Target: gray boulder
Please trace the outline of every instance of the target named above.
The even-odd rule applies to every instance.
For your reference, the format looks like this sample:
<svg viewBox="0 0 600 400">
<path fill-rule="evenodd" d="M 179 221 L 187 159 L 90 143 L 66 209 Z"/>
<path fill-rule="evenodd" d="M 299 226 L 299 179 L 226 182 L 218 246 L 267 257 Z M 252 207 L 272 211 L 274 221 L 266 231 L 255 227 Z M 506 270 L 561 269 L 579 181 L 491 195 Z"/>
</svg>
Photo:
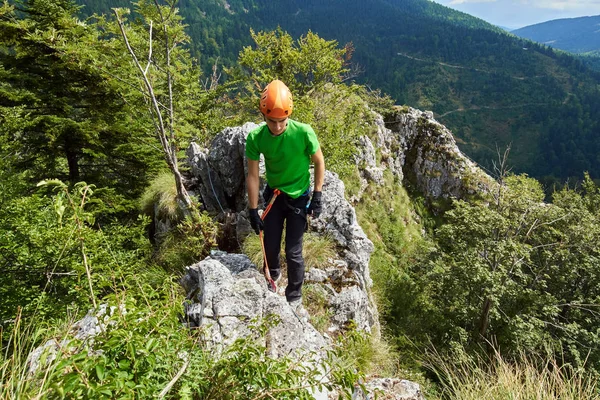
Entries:
<svg viewBox="0 0 600 400">
<path fill-rule="evenodd" d="M 97 310 L 89 310 L 85 317 L 73 324 L 69 331 L 71 337 L 58 341 L 52 339 L 32 351 L 28 356 L 27 360 L 28 372 L 33 375 L 42 365 L 42 359 L 44 365 L 48 365 L 55 360 L 59 351 L 74 353 L 78 352 L 83 348 L 87 348 L 89 355 L 98 354 L 92 350 L 92 345 L 94 341 L 94 337 L 103 332 L 109 324 L 114 323 L 110 319 L 113 314 L 117 311 L 117 307 L 104 304 L 100 304 Z M 77 348 L 73 343 L 73 339 L 81 341 L 81 345 Z M 126 311 L 122 306 L 119 311 L 125 315 Z"/>
<path fill-rule="evenodd" d="M 189 267 L 181 282 L 194 307 L 187 307 L 186 313 L 190 326 L 205 328 L 207 342 L 217 351 L 221 351 L 240 337 L 249 336 L 252 332 L 251 325 L 260 319 L 271 319 L 280 321 L 269 329 L 264 345 L 271 357 L 280 357 L 295 354 L 299 356 L 310 354 L 319 354 L 330 342 L 310 324 L 308 320 L 303 320 L 302 316 L 296 315 L 284 297 L 269 291 L 264 278 L 247 259 L 243 264 L 250 267 L 246 269 L 237 268 L 235 273 L 223 264 L 233 264 L 243 256 L 227 254 L 221 252 L 218 256 L 223 262 L 211 257 Z"/>
<path fill-rule="evenodd" d="M 245 143 L 247 134 L 259 125 L 252 123 L 247 123 L 240 127 L 226 128 L 215 137 L 209 149 L 204 149 L 192 142 L 186 151 L 187 161 L 191 169 L 192 179 L 190 183 L 191 189 L 198 193 L 204 207 L 209 211 L 220 212 L 231 211 L 238 212 L 244 210 L 247 204 L 245 197 L 245 177 L 247 173 L 247 166 L 245 160 Z"/>
<path fill-rule="evenodd" d="M 352 400 L 358 400 L 386 399 L 393 400 L 425 400 L 425 399 L 418 384 L 410 381 L 393 378 L 378 378 L 370 381 L 365 384 L 366 392 L 359 388 L 353 393 Z"/>
</svg>

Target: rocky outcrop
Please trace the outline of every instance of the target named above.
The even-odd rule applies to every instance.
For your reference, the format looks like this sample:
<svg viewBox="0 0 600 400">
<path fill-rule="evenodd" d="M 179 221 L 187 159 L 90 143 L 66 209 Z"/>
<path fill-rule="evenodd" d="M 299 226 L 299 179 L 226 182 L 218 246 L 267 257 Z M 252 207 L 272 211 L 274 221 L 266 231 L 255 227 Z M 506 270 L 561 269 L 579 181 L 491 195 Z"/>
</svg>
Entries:
<svg viewBox="0 0 600 400">
<path fill-rule="evenodd" d="M 280 357 L 290 355 L 302 356 L 309 353 L 316 354 L 324 350 L 331 341 L 329 336 L 319 333 L 303 315 L 297 315 L 287 303 L 285 297 L 269 291 L 264 278 L 247 258 L 239 263 L 241 256 L 222 252 L 213 252 L 212 256 L 188 268 L 186 274 L 181 281 L 190 302 L 186 310 L 190 327 L 204 327 L 207 342 L 213 349 L 220 350 L 234 342 L 237 338 L 250 334 L 252 325 L 259 319 L 276 319 L 280 322 L 269 329 L 264 344 L 270 357 Z"/>
<path fill-rule="evenodd" d="M 123 306 L 118 309 L 114 306 L 109 307 L 107 304 L 100 304 L 97 310 L 89 310 L 86 316 L 73 324 L 69 331 L 68 337 L 59 341 L 52 339 L 32 351 L 28 356 L 27 360 L 28 372 L 33 375 L 39 368 L 50 364 L 55 360 L 58 353 L 77 353 L 84 348 L 88 348 L 88 355 L 99 354 L 91 350 L 94 339 L 97 335 L 105 331 L 108 325 L 115 322 L 110 320 L 111 316 L 118 310 L 121 314 L 127 314 Z M 80 342 L 77 346 L 73 345 L 73 340 Z"/>
<path fill-rule="evenodd" d="M 366 393 L 363 389 L 357 389 L 353 396 L 353 400 L 368 400 L 375 399 L 398 400 L 425 400 L 419 385 L 411 381 L 391 378 L 378 378 L 372 380 L 365 384 Z"/>
<path fill-rule="evenodd" d="M 473 162 L 460 151 L 451 132 L 433 118 L 433 113 L 406 107 L 397 107 L 394 112 L 385 119 L 379 115 L 375 116 L 377 132 L 374 138 L 375 146 L 368 137 L 361 138 L 363 145 L 359 153 L 357 163 L 362 166 L 361 171 L 364 186 L 369 181 L 380 183 L 380 171 L 387 169 L 404 185 L 408 184 L 429 199 L 450 198 L 463 198 L 477 195 L 488 190 L 494 185 L 494 181 Z M 373 156 L 374 146 L 378 149 L 381 159 L 379 165 Z"/>
<path fill-rule="evenodd" d="M 245 177 L 247 173 L 247 165 L 245 161 L 245 139 L 249 131 L 258 126 L 252 123 L 247 123 L 241 127 L 227 128 L 217 135 L 209 149 L 204 149 L 192 142 L 186 151 L 187 161 L 191 168 L 191 180 L 189 184 L 191 190 L 198 195 L 204 207 L 211 212 L 222 212 L 229 211 L 238 212 L 246 209 L 247 203 L 245 195 Z"/>
<path fill-rule="evenodd" d="M 333 315 L 327 330 L 333 332 L 339 330 L 352 321 L 358 329 L 377 334 L 379 329 L 376 307 L 370 296 L 371 281 L 369 271 L 369 259 L 374 248 L 372 243 L 358 225 L 354 209 L 345 198 L 343 183 L 335 173 L 326 170 L 323 191 L 324 208 L 320 217 L 310 221 L 310 229 L 314 232 L 331 237 L 335 242 L 338 256 L 315 268 L 308 273 L 306 282 L 323 286 Z M 253 124 L 246 124 L 241 127 L 227 128 L 216 136 L 209 149 L 203 150 L 193 143 L 187 150 L 188 160 L 192 174 L 193 191 L 201 195 L 201 200 L 209 210 L 231 214 L 235 214 L 235 234 L 241 244 L 248 234 L 253 234 L 246 216 L 247 202 L 245 184 L 247 169 L 244 154 L 245 139 L 249 132 L 257 126 Z M 260 169 L 264 173 L 264 164 L 261 160 Z M 224 156 L 231 158 L 228 162 L 223 160 Z M 313 276 L 318 277 L 316 281 L 310 281 Z M 258 208 L 264 208 L 264 203 L 260 203 Z M 261 179 L 261 191 L 264 187 L 264 183 Z"/>
<path fill-rule="evenodd" d="M 324 209 L 320 218 L 311 221 L 310 228 L 312 232 L 330 237 L 336 244 L 337 256 L 307 271 L 305 283 L 316 285 L 327 300 L 330 318 L 327 330 L 319 332 L 310 324 L 310 320 L 302 321 L 291 311 L 283 296 L 269 292 L 257 266 L 253 265 L 245 256 L 216 252 L 204 261 L 190 267 L 182 282 L 188 294 L 187 316 L 190 326 L 205 326 L 208 341 L 217 347 L 232 343 L 237 337 L 250 333 L 249 321 L 256 317 L 263 318 L 273 313 L 281 318 L 280 328 L 270 330 L 265 343 L 271 356 L 306 352 L 317 353 L 331 343 L 331 334 L 342 331 L 351 320 L 358 329 L 377 334 L 379 330 L 376 308 L 370 296 L 369 260 L 374 247 L 357 222 L 355 211 L 346 198 L 344 184 L 335 173 L 327 171 L 323 189 Z M 350 201 L 360 201 L 362 191 L 370 183 L 383 184 L 386 169 L 395 177 L 398 184 L 409 185 L 431 200 L 442 198 L 462 198 L 488 191 L 495 182 L 459 151 L 451 133 L 433 118 L 433 114 L 405 107 L 397 109 L 385 119 L 379 115 L 375 115 L 376 135 L 362 136 L 356 160 L 361 176 L 361 190 Z M 247 169 L 244 154 L 246 135 L 258 125 L 248 123 L 240 127 L 228 128 L 217 135 L 209 149 L 203 149 L 192 143 L 187 151 L 191 174 L 191 190 L 197 194 L 207 210 L 226 215 L 235 222 L 233 231 L 239 243 L 252 232 L 246 216 L 247 202 L 245 184 Z M 376 393 L 392 399 L 423 399 L 419 386 L 411 382 L 394 379 L 376 379 L 366 385 L 367 392 L 357 391 L 354 397 L 368 399 Z M 264 175 L 264 164 L 261 160 L 260 169 Z M 261 198 L 259 208 L 265 208 Z"/>
</svg>

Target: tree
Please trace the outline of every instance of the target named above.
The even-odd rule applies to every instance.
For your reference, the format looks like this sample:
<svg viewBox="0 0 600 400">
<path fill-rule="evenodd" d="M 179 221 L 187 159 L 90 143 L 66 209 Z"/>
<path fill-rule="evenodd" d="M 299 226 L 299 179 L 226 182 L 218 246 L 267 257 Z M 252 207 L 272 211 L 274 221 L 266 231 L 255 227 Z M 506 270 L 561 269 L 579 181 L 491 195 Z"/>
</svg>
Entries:
<svg viewBox="0 0 600 400">
<path fill-rule="evenodd" d="M 147 35 L 142 48 L 137 54 L 130 41 L 128 31 L 123 19 L 126 12 L 122 9 L 113 9 L 124 41 L 128 51 L 138 72 L 142 89 L 147 101 L 147 105 L 154 124 L 155 133 L 159 140 L 164 158 L 175 179 L 178 199 L 185 213 L 189 212 L 193 206 L 192 200 L 186 190 L 179 170 L 178 153 L 181 142 L 180 136 L 182 133 L 176 113 L 176 106 L 181 104 L 182 98 L 190 91 L 184 89 L 188 84 L 199 89 L 199 77 L 192 67 L 188 53 L 180 46 L 188 41 L 181 18 L 176 11 L 176 0 L 168 0 L 165 6 L 160 5 L 157 0 L 153 2 L 142 0 L 137 3 L 139 13 L 143 19 L 143 23 L 147 28 Z M 138 55 L 144 54 L 147 60 L 144 67 Z M 179 102 L 175 97 L 179 97 Z"/>
<path fill-rule="evenodd" d="M 260 92 L 272 79 L 279 79 L 285 82 L 296 96 L 302 97 L 312 90 L 323 86 L 328 83 L 336 84 L 341 83 L 343 76 L 347 71 L 345 67 L 346 61 L 344 57 L 349 48 L 339 48 L 336 40 L 328 41 L 321 38 L 316 34 L 310 31 L 296 41 L 286 32 L 279 28 L 273 31 L 256 33 L 252 29 L 250 33 L 256 47 L 246 46 L 240 53 L 238 60 L 240 69 L 231 72 L 238 75 L 242 74 L 250 84 L 246 89 L 257 98 L 256 91 Z"/>
<path fill-rule="evenodd" d="M 436 326 L 430 327 L 435 334 L 435 344 L 442 347 L 452 343 L 478 348 L 482 344 L 501 347 L 507 354 L 515 354 L 523 350 L 530 352 L 560 351 L 564 361 L 580 366 L 587 365 L 596 369 L 600 364 L 599 337 L 593 322 L 600 315 L 597 302 L 600 295 L 600 255 L 596 247 L 600 239 L 599 216 L 591 204 L 597 204 L 597 189 L 590 180 L 586 181 L 586 195 L 567 189 L 555 193 L 553 204 L 543 203 L 544 193 L 539 182 L 525 176 L 510 176 L 500 182 L 498 190 L 492 198 L 478 202 L 455 201 L 453 209 L 446 214 L 447 222 L 434 233 L 439 247 L 426 270 L 415 268 L 412 272 L 423 287 L 430 312 L 435 315 Z"/>
<path fill-rule="evenodd" d="M 123 83 L 105 74 L 97 61 L 99 57 L 97 52 L 102 33 L 96 24 L 80 22 L 75 16 L 77 9 L 70 1 L 31 0 L 20 5 L 18 11 L 6 2 L 0 8 L 0 101 L 2 126 L 15 157 L 14 164 L 19 170 L 30 170 L 29 175 L 33 181 L 49 177 L 62 179 L 74 183 L 83 180 L 101 187 L 118 188 L 119 192 L 130 198 L 137 196 L 145 183 L 145 176 L 156 171 L 156 153 L 141 137 L 142 128 L 149 120 L 136 116 L 126 97 L 121 95 Z"/>
<path fill-rule="evenodd" d="M 244 110 L 244 116 L 258 116 L 258 108 L 259 96 L 265 86 L 273 79 L 280 79 L 287 84 L 294 96 L 294 119 L 311 124 L 318 136 L 329 169 L 338 173 L 343 177 L 354 173 L 356 166 L 354 159 L 359 137 L 365 134 L 365 126 L 374 120 L 369 105 L 374 109 L 391 107 L 391 99 L 358 85 L 348 85 L 343 82 L 349 71 L 347 67 L 352 51 L 351 44 L 339 49 L 337 41 L 328 41 L 309 31 L 306 35 L 295 41 L 289 34 L 279 28 L 270 32 L 250 32 L 256 45 L 245 47 L 241 53 L 238 61 L 239 67 L 226 71 L 240 82 L 242 95 L 238 97 L 239 109 Z"/>
</svg>

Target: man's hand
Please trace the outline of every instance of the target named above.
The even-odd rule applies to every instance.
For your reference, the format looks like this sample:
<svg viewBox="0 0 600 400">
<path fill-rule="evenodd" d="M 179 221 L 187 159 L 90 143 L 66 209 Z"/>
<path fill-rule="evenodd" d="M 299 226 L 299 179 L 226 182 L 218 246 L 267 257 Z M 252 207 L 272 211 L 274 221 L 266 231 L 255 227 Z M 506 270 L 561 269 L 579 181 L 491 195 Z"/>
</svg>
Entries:
<svg viewBox="0 0 600 400">
<path fill-rule="evenodd" d="M 256 208 L 252 208 L 254 209 L 249 209 L 249 217 L 250 223 L 256 234 L 259 234 L 260 231 L 264 229 L 264 225 L 258 213 L 258 209 Z"/>
<path fill-rule="evenodd" d="M 322 212 L 322 192 L 318 191 L 314 191 L 312 195 L 312 198 L 310 204 L 308 208 L 307 213 L 315 218 L 318 218 Z"/>
</svg>

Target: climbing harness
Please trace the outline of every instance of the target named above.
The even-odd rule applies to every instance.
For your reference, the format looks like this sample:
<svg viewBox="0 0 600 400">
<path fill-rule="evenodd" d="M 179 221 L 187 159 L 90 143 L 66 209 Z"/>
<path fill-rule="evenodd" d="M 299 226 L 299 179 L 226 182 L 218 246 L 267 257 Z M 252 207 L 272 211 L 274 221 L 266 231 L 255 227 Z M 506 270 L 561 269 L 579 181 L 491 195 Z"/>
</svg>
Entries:
<svg viewBox="0 0 600 400">
<path fill-rule="evenodd" d="M 262 230 L 259 230 L 259 235 L 262 249 L 263 253 L 264 265 L 263 272 L 266 279 L 268 283 L 268 287 L 272 292 L 276 293 L 277 289 L 276 283 L 271 277 L 269 269 L 265 250 L 263 232 Z M 262 213 L 261 220 L 265 221 L 264 220 L 271 209 L 277 197 L 282 192 L 278 189 L 274 189 L 273 194 L 264 212 Z"/>
</svg>

